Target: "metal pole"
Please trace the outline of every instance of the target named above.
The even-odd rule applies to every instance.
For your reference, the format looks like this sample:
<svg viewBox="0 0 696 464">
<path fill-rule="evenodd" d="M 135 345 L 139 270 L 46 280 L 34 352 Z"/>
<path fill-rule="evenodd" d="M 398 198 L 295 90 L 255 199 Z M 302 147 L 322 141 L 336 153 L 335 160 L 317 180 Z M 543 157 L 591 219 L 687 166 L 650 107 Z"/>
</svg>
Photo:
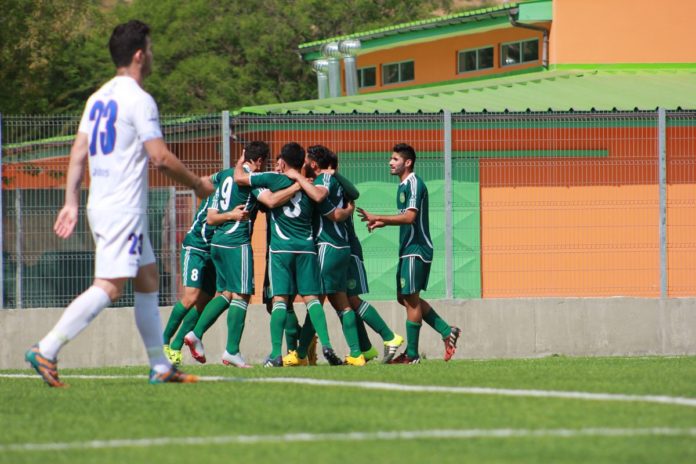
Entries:
<svg viewBox="0 0 696 464">
<path fill-rule="evenodd" d="M 668 296 L 667 245 L 667 226 L 666 222 L 667 210 L 666 169 L 666 112 L 664 108 L 658 108 L 658 146 L 659 168 L 659 230 L 660 252 L 660 293 L 662 299 Z"/>
<path fill-rule="evenodd" d="M 223 165 L 223 169 L 229 169 L 231 165 L 230 162 L 231 153 L 230 144 L 230 116 L 229 111 L 226 110 L 222 112 L 222 135 Z"/>
<path fill-rule="evenodd" d="M 15 231 L 16 237 L 15 241 L 16 253 L 16 293 L 16 309 L 22 309 L 22 265 L 23 261 L 22 252 L 22 236 L 21 203 L 21 189 L 16 189 L 15 202 L 15 208 L 16 218 L 15 223 L 16 227 Z"/>
<path fill-rule="evenodd" d="M 0 309 L 5 309 L 4 296 L 4 261 L 3 246 L 4 242 L 3 235 L 3 223 L 0 223 Z M 0 112 L 0 181 L 1 183 L 2 165 L 2 115 Z M 0 217 L 4 218 L 6 213 L 3 208 L 3 204 L 2 185 L 0 185 Z"/>
<path fill-rule="evenodd" d="M 169 241 L 170 247 L 169 251 L 170 255 L 169 265 L 170 281 L 170 301 L 175 302 L 177 298 L 177 261 L 176 257 L 178 246 L 176 239 L 176 231 L 177 227 L 176 220 L 176 188 L 172 186 L 169 188 L 170 196 L 168 212 L 169 218 Z"/>
<path fill-rule="evenodd" d="M 447 300 L 454 298 L 453 259 L 453 228 L 452 205 L 452 116 L 451 111 L 445 110 L 443 114 L 444 125 L 443 129 L 444 143 L 444 192 L 445 220 L 444 224 L 445 250 L 445 291 Z"/>
</svg>

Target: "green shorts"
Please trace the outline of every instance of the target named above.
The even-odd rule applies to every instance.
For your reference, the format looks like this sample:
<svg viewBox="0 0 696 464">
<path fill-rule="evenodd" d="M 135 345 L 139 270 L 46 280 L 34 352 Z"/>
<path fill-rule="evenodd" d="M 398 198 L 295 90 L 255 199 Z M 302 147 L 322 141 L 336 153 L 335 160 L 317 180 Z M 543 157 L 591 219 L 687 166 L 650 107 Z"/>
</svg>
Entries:
<svg viewBox="0 0 696 464">
<path fill-rule="evenodd" d="M 369 289 L 366 277 L 365 267 L 363 262 L 357 255 L 350 255 L 350 262 L 348 267 L 347 290 L 347 296 L 355 296 L 369 293 Z"/>
<path fill-rule="evenodd" d="M 319 267 L 316 254 L 312 253 L 272 252 L 269 253 L 269 270 L 270 292 L 270 296 L 285 295 L 293 295 L 298 294 L 302 296 L 315 295 L 321 295 L 322 293 Z"/>
<path fill-rule="evenodd" d="M 182 247 L 180 261 L 181 267 L 182 285 L 185 287 L 197 288 L 212 296 L 215 292 L 216 271 L 209 252 L 191 247 Z"/>
<path fill-rule="evenodd" d="M 424 261 L 420 258 L 415 256 L 400 257 L 396 276 L 397 284 L 397 293 L 404 295 L 416 294 L 423 290 L 427 290 L 427 287 L 431 264 Z"/>
<path fill-rule="evenodd" d="M 324 294 L 332 294 L 340 292 L 346 292 L 347 286 L 348 269 L 351 260 L 350 247 L 342 248 L 336 248 L 327 244 L 323 243 L 318 245 L 318 258 L 323 291 Z"/>
<path fill-rule="evenodd" d="M 253 253 L 250 244 L 246 244 L 241 246 L 231 248 L 212 245 L 211 250 L 212 259 L 217 271 L 217 282 L 216 284 L 218 292 L 227 291 L 245 295 L 250 295 L 254 293 L 254 280 Z"/>
</svg>

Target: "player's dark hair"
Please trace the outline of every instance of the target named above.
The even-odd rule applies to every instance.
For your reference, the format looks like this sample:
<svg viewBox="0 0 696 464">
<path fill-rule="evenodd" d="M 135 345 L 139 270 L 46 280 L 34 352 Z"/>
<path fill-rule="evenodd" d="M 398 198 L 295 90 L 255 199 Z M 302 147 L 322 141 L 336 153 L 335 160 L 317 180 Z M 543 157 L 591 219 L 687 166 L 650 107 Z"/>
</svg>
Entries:
<svg viewBox="0 0 696 464">
<path fill-rule="evenodd" d="M 260 141 L 253 141 L 246 144 L 244 149 L 245 157 L 245 161 L 255 161 L 261 158 L 266 159 L 269 157 L 270 149 L 267 143 Z"/>
<path fill-rule="evenodd" d="M 405 143 L 399 143 L 394 146 L 392 150 L 394 153 L 398 153 L 405 160 L 412 160 L 412 169 L 415 165 L 416 161 L 416 153 L 414 149 L 409 145 Z"/>
<path fill-rule="evenodd" d="M 126 23 L 120 24 L 115 27 L 113 31 L 108 44 L 112 59 L 117 68 L 131 65 L 134 53 L 139 50 L 145 51 L 147 47 L 147 38 L 151 30 L 148 25 L 138 20 L 131 20 Z"/>
<path fill-rule="evenodd" d="M 312 145 L 307 150 L 307 157 L 316 162 L 320 169 L 326 169 L 332 167 L 332 160 L 336 160 L 336 156 L 331 150 L 326 147 L 322 145 Z"/>
<path fill-rule="evenodd" d="M 330 168 L 336 170 L 338 169 L 338 157 L 335 153 L 330 151 L 329 153 L 330 163 Z"/>
<path fill-rule="evenodd" d="M 301 169 L 304 163 L 305 154 L 305 150 L 302 146 L 295 142 L 291 142 L 284 145 L 281 150 L 280 157 L 289 167 L 296 169 Z"/>
</svg>

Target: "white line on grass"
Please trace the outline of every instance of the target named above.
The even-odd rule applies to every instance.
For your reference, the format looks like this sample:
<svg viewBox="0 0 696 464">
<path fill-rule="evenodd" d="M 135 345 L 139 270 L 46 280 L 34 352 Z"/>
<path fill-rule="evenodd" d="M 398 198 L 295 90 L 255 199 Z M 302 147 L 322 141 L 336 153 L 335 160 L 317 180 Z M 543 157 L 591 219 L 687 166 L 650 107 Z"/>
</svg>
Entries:
<svg viewBox="0 0 696 464">
<path fill-rule="evenodd" d="M 565 399 L 595 401 L 641 402 L 696 407 L 696 398 L 675 397 L 663 395 L 638 395 L 565 391 L 510 389 L 479 387 L 435 386 L 423 385 L 407 385 L 391 383 L 362 381 L 343 381 L 322 379 L 273 377 L 261 378 L 248 378 L 217 376 L 200 376 L 200 381 L 213 382 L 236 382 L 297 384 L 330 387 L 338 387 L 408 392 L 425 392 L 476 395 L 492 395 L 518 397 L 556 398 Z M 88 379 L 143 379 L 147 377 L 140 375 L 63 375 L 62 378 Z M 0 374 L 0 378 L 37 378 L 37 375 L 23 374 Z"/>
<path fill-rule="evenodd" d="M 186 445 L 215 445 L 238 444 L 316 442 L 331 441 L 372 441 L 434 439 L 528 438 L 622 437 L 655 436 L 696 436 L 696 428 L 585 428 L 581 429 L 497 429 L 423 430 L 382 432 L 310 433 L 267 435 L 230 435 L 206 437 L 163 437 L 131 439 L 97 440 L 77 442 L 24 443 L 0 445 L 0 452 L 61 451 L 67 450 L 106 449 L 133 447 L 145 448 L 159 446 Z"/>
</svg>

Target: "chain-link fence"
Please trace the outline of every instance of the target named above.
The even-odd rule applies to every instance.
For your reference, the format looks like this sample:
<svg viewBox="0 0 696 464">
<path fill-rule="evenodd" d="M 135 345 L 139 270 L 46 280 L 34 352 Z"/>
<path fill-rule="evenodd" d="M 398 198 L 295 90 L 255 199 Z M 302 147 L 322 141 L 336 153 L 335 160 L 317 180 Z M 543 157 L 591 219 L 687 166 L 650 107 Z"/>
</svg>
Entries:
<svg viewBox="0 0 696 464">
<path fill-rule="evenodd" d="M 417 151 L 416 171 L 428 185 L 430 201 L 430 225 L 435 254 L 426 298 L 666 296 L 696 296 L 696 112 L 651 112 L 479 114 L 337 115 L 304 115 L 240 116 L 218 115 L 162 117 L 166 140 L 174 152 L 197 174 L 211 173 L 235 163 L 245 141 L 266 140 L 276 155 L 284 143 L 294 140 L 305 146 L 322 143 L 338 153 L 340 170 L 362 191 L 357 205 L 372 212 L 395 214 L 397 179 L 389 175 L 388 161 L 395 142 L 409 142 Z M 64 306 L 92 280 L 93 243 L 83 215 L 75 235 L 67 241 L 58 240 L 51 227 L 62 201 L 69 148 L 78 120 L 77 116 L 46 117 L 6 116 L 2 117 L 3 307 Z M 190 224 L 194 202 L 191 192 L 171 184 L 154 170 L 150 172 L 150 229 L 162 277 L 161 304 L 171 304 L 177 296 L 179 245 Z M 369 300 L 394 299 L 399 230 L 395 226 L 370 233 L 358 224 L 371 292 Z M 258 219 L 254 239 L 257 288 L 264 268 L 265 221 Z M 120 304 L 131 305 L 133 300 L 126 296 Z"/>
</svg>

